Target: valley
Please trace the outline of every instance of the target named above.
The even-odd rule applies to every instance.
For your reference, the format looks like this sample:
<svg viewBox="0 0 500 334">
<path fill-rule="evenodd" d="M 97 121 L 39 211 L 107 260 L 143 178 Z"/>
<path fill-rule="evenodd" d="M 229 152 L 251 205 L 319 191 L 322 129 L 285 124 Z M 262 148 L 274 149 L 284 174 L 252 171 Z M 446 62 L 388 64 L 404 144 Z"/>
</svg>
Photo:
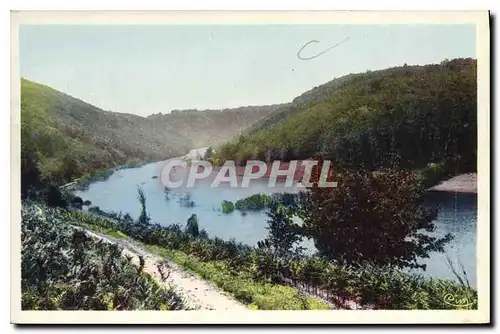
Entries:
<svg viewBox="0 0 500 334">
<path fill-rule="evenodd" d="M 148 270 L 162 259 L 175 262 L 179 273 L 187 270 L 197 275 L 196 287 L 216 286 L 220 291 L 210 290 L 219 306 L 209 305 L 207 295 L 201 296 L 203 308 L 292 309 L 350 308 L 401 309 L 477 309 L 475 241 L 477 218 L 476 162 L 477 158 L 476 63 L 475 59 L 455 59 L 422 66 L 401 66 L 378 71 L 346 75 L 319 86 L 286 103 L 218 110 L 176 110 L 146 117 L 106 111 L 46 86 L 23 79 L 21 83 L 21 194 L 25 213 L 22 224 L 30 223 L 22 238 L 28 243 L 38 224 L 46 224 L 72 248 L 95 252 L 93 243 L 70 244 L 69 239 L 82 236 L 67 231 L 65 224 L 75 224 L 84 228 L 87 234 L 119 247 L 119 253 L 134 256 L 146 253 L 149 262 L 139 262 L 139 277 L 157 277 L 158 273 Z M 248 188 L 210 187 L 203 184 L 178 195 L 161 183 L 161 169 L 166 159 L 180 156 L 190 159 L 205 159 L 217 167 L 232 159 L 242 171 L 248 160 L 279 161 L 285 165 L 292 160 L 313 159 L 330 160 L 339 176 L 339 189 L 307 189 L 303 199 L 296 189 L 286 189 L 281 181 L 271 189 L 263 179 Z M 192 303 L 179 301 L 192 283 L 180 274 L 172 276 L 164 291 L 177 301 L 166 305 L 137 291 L 127 307 L 189 308 Z M 45 307 L 62 308 L 69 300 L 53 302 L 35 292 L 38 282 L 31 271 L 24 298 L 27 308 Z M 237 203 L 258 194 L 274 199 L 254 209 L 223 209 L 222 203 Z M 121 290 L 101 290 L 93 302 L 109 309 L 120 307 Z M 465 305 L 449 305 L 444 297 L 451 292 L 465 295 L 472 303 Z M 85 264 L 61 255 L 60 260 L 78 272 L 87 275 Z M 131 274 L 132 263 L 114 260 L 128 283 L 136 277 Z M 54 275 L 54 286 L 62 285 L 71 292 L 71 282 Z M 278 194 L 292 193 L 294 201 L 287 203 Z M 33 246 L 33 256 L 45 256 L 41 248 Z M 46 215 L 36 215 L 35 202 Z M 103 267 L 96 278 L 110 274 Z M 463 182 L 440 183 L 454 177 Z M 116 253 L 112 246 L 100 252 Z M 92 309 L 92 304 L 71 306 Z M 37 270 L 47 270 L 46 264 L 39 264 Z M 331 304 L 340 297 L 345 303 Z M 133 244 L 141 246 L 130 253 Z M 82 298 L 88 292 L 77 290 Z M 169 286 L 181 286 L 175 291 Z"/>
</svg>

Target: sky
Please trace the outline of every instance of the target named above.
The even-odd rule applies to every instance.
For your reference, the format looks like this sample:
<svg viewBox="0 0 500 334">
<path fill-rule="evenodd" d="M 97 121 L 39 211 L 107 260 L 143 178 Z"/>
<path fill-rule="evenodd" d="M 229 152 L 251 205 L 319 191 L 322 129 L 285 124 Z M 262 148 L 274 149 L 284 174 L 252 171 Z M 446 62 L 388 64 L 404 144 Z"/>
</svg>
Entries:
<svg viewBox="0 0 500 334">
<path fill-rule="evenodd" d="M 135 114 L 145 116 L 156 113 L 167 113 L 175 109 L 217 109 L 251 105 L 261 105 L 290 102 L 295 97 L 306 91 L 343 75 L 403 65 L 420 65 L 440 62 L 445 59 L 464 57 L 476 58 L 475 25 L 413 24 L 395 25 L 353 25 L 209 25 L 24 25 L 20 27 L 19 38 L 20 70 L 21 77 L 50 86 L 106 110 Z M 300 60 L 296 53 L 311 40 L 320 41 L 306 46 L 300 54 L 302 58 L 313 56 L 341 42 L 345 42 L 311 60 Z"/>
</svg>

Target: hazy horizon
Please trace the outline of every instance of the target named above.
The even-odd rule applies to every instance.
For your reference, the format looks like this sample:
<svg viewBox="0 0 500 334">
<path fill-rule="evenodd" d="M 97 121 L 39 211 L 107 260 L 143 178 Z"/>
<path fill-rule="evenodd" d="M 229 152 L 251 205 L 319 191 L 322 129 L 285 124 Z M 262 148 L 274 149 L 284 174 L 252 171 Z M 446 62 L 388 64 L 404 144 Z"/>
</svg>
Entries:
<svg viewBox="0 0 500 334">
<path fill-rule="evenodd" d="M 216 25 L 207 26 L 195 25 L 144 25 L 140 26 L 124 25 L 49 25 L 20 27 L 20 75 L 25 79 L 49 86 L 105 110 L 146 116 L 160 112 L 164 114 L 174 110 L 196 109 L 201 110 L 287 103 L 308 90 L 344 75 L 398 66 L 431 64 L 454 58 L 475 58 L 475 25 L 414 24 L 396 25 L 246 25 L 238 26 Z M 302 60 L 297 57 L 298 50 L 311 40 L 320 41 L 309 45 L 300 53 L 304 57 L 315 55 L 349 37 L 348 41 L 314 59 Z"/>
</svg>

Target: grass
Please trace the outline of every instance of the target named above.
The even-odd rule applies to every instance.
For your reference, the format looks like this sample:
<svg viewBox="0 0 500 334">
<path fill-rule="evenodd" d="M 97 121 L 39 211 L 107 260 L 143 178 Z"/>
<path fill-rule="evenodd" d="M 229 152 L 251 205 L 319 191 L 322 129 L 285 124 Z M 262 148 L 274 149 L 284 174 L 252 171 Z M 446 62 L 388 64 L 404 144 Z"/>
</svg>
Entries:
<svg viewBox="0 0 500 334">
<path fill-rule="evenodd" d="M 107 232 L 103 232 L 103 233 L 111 236 L 115 238 L 121 239 L 125 239 L 129 237 L 120 231 L 110 230 Z"/>
</svg>

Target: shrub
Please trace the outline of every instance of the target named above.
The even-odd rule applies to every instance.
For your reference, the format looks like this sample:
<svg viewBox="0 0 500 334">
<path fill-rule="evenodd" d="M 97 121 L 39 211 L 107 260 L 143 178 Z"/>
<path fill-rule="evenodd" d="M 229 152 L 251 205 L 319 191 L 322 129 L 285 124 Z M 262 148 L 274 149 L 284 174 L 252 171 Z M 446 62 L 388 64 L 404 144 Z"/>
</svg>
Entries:
<svg viewBox="0 0 500 334">
<path fill-rule="evenodd" d="M 45 209 L 39 206 L 23 204 L 22 210 L 21 241 L 22 246 L 21 273 L 22 310 L 172 310 L 184 308 L 182 299 L 171 290 L 160 285 L 138 267 L 131 263 L 131 259 L 121 256 L 121 248 L 114 244 L 96 242 L 80 230 L 75 230 L 59 218 L 60 213 L 55 210 Z"/>
<path fill-rule="evenodd" d="M 224 200 L 221 205 L 222 209 L 222 211 L 224 214 L 228 214 L 234 211 L 234 206 L 233 202 Z"/>
<path fill-rule="evenodd" d="M 417 256 L 422 257 L 433 251 L 443 252 L 445 244 L 451 240 L 452 236 L 448 234 L 442 238 L 434 237 L 422 232 L 431 232 L 435 227 L 433 221 L 438 211 L 434 209 L 429 209 L 423 205 L 424 195 L 426 189 L 416 173 L 406 170 L 382 168 L 375 171 L 368 171 L 361 168 L 356 170 L 346 169 L 337 169 L 336 174 L 337 187 L 323 188 L 314 185 L 311 191 L 307 210 L 303 211 L 304 227 L 308 235 L 314 239 L 316 247 L 325 257 L 351 265 L 361 265 L 367 262 L 379 265 L 394 265 L 400 267 L 426 267 L 417 263 Z M 313 176 L 316 181 L 322 164 L 321 161 Z"/>
<path fill-rule="evenodd" d="M 57 207 L 66 208 L 68 207 L 68 203 L 67 201 L 58 187 L 52 185 L 48 187 L 46 198 L 46 202 L 48 206 L 53 207 Z"/>
<path fill-rule="evenodd" d="M 263 194 L 255 194 L 243 199 L 236 201 L 235 205 L 235 209 L 243 211 L 257 211 L 265 209 L 270 202 L 271 198 L 267 195 Z"/>
</svg>

